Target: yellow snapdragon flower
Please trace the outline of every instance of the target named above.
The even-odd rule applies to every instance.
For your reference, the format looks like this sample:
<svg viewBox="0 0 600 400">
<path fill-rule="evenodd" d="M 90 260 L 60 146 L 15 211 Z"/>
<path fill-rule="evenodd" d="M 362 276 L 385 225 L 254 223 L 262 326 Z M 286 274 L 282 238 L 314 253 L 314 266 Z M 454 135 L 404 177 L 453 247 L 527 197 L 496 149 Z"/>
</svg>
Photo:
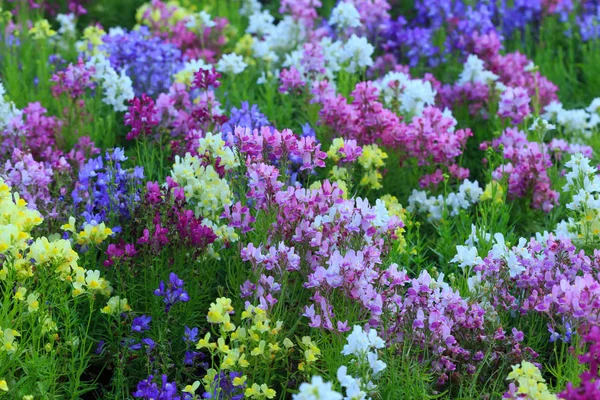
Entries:
<svg viewBox="0 0 600 400">
<path fill-rule="evenodd" d="M 129 306 L 126 298 L 122 299 L 118 296 L 114 296 L 109 299 L 107 304 L 101 311 L 102 313 L 107 314 L 114 315 L 122 313 L 131 311 L 131 307 Z"/>
<path fill-rule="evenodd" d="M 42 19 L 35 22 L 28 32 L 32 38 L 37 40 L 42 39 L 46 39 L 56 35 L 56 31 L 51 28 L 50 23 L 46 19 Z"/>
<path fill-rule="evenodd" d="M 490 181 L 486 186 L 481 196 L 480 197 L 480 201 L 493 200 L 493 202 L 500 204 L 504 202 L 504 190 L 501 184 L 496 181 Z"/>
</svg>

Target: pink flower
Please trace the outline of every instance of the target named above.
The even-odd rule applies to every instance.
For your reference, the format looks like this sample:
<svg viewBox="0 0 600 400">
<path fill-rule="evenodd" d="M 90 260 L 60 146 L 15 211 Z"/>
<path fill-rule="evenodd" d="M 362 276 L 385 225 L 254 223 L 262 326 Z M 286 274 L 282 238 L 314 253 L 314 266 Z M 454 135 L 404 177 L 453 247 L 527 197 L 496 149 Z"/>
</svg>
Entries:
<svg viewBox="0 0 600 400">
<path fill-rule="evenodd" d="M 531 114 L 531 110 L 529 105 L 530 101 L 529 95 L 527 93 L 526 89 L 519 87 L 507 87 L 505 91 L 502 93 L 499 104 L 498 115 L 504 118 L 510 118 L 513 124 L 520 124 L 525 118 Z"/>
</svg>

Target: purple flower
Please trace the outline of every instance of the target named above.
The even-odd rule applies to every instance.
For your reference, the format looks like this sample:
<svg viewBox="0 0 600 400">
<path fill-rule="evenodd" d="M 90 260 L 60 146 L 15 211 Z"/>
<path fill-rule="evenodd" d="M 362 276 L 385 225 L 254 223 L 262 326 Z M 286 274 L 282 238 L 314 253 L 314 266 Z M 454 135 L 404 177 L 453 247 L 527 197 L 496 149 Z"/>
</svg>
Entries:
<svg viewBox="0 0 600 400">
<path fill-rule="evenodd" d="M 498 115 L 504 118 L 511 118 L 512 124 L 520 124 L 525 118 L 531 114 L 530 102 L 530 98 L 526 89 L 522 87 L 507 87 L 505 91 L 502 93 L 499 104 Z"/>
<path fill-rule="evenodd" d="M 133 86 L 136 96 L 146 93 L 150 96 L 155 96 L 162 92 L 168 91 L 173 74 L 177 72 L 181 64 L 181 51 L 171 44 L 151 35 L 147 27 L 143 26 L 138 30 L 103 36 L 103 43 L 100 49 L 107 53 L 112 67 L 118 70 L 124 69 L 133 82 Z"/>
<path fill-rule="evenodd" d="M 198 341 L 198 331 L 199 331 L 197 327 L 191 328 L 185 326 L 185 331 L 183 339 L 185 343 L 194 343 Z"/>
<path fill-rule="evenodd" d="M 142 316 L 134 318 L 132 325 L 131 330 L 135 332 L 143 332 L 150 329 L 150 323 L 153 317 L 149 316 L 143 315 Z"/>
<path fill-rule="evenodd" d="M 139 398 L 157 400 L 180 400 L 181 396 L 177 396 L 177 388 L 175 382 L 168 382 L 167 376 L 163 374 L 160 388 L 157 383 L 153 382 L 154 375 L 151 375 L 137 384 L 137 389 L 133 394 L 134 397 Z"/>
<path fill-rule="evenodd" d="M 189 297 L 188 293 L 183 289 L 184 281 L 179 278 L 175 273 L 171 272 L 169 278 L 169 283 L 165 285 L 165 281 L 160 281 L 159 288 L 154 291 L 154 295 L 164 297 L 165 308 L 165 312 L 168 312 L 173 305 L 179 302 L 185 302 L 189 301 Z"/>
</svg>

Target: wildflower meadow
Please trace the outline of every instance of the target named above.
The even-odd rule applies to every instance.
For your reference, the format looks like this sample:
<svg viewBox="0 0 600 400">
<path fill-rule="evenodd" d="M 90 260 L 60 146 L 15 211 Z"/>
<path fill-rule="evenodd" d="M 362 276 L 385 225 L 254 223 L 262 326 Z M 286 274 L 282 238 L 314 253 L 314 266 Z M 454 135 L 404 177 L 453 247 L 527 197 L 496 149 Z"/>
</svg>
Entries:
<svg viewBox="0 0 600 400">
<path fill-rule="evenodd" d="M 0 399 L 306 400 L 537 399 L 600 400 L 600 0 L 0 0 Z"/>
</svg>

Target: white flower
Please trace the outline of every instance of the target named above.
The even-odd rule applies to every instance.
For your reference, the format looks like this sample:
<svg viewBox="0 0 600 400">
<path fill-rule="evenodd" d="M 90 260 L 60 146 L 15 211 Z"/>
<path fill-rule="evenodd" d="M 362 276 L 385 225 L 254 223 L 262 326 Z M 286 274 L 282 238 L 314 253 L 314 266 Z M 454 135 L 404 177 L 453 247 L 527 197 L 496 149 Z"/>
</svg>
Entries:
<svg viewBox="0 0 600 400">
<path fill-rule="evenodd" d="M 498 76 L 493 73 L 484 69 L 484 62 L 475 55 L 471 54 L 468 57 L 463 67 L 463 70 L 459 76 L 457 83 L 461 85 L 468 83 L 483 83 L 488 84 L 497 80 Z"/>
<path fill-rule="evenodd" d="M 123 69 L 118 74 L 108 60 L 103 54 L 99 53 L 90 58 L 86 65 L 95 67 L 95 71 L 93 75 L 94 79 L 98 81 L 104 90 L 103 102 L 112 106 L 115 111 L 119 112 L 128 110 L 127 102 L 134 98 L 134 94 L 132 82 Z"/>
<path fill-rule="evenodd" d="M 321 376 L 313 376 L 310 383 L 302 383 L 299 388 L 299 393 L 292 396 L 292 400 L 342 400 L 343 396 L 339 393 L 333 390 L 333 386 L 331 382 L 324 382 Z"/>
<path fill-rule="evenodd" d="M 520 238 L 517 245 L 513 247 L 513 251 L 522 258 L 527 259 L 531 258 L 531 254 L 528 250 L 528 243 L 527 239 L 523 238 Z"/>
<path fill-rule="evenodd" d="M 21 111 L 17 109 L 13 102 L 5 100 L 5 96 L 6 92 L 4 87 L 0 81 L 0 131 L 15 117 L 21 115 Z"/>
<path fill-rule="evenodd" d="M 365 37 L 359 37 L 353 34 L 341 49 L 340 60 L 341 63 L 347 63 L 346 71 L 350 73 L 355 73 L 365 68 L 373 65 L 372 55 L 374 51 L 374 47 L 369 43 Z"/>
<path fill-rule="evenodd" d="M 367 355 L 367 359 L 375 377 L 382 371 L 387 367 L 386 363 L 378 359 L 378 357 L 377 353 L 373 352 L 369 352 Z"/>
<path fill-rule="evenodd" d="M 105 75 L 102 85 L 104 92 L 103 101 L 104 103 L 112 106 L 114 110 L 118 112 L 127 111 L 128 108 L 127 103 L 134 98 L 134 93 L 131 79 L 126 75 L 125 70 L 121 70 L 120 74 L 117 74 L 114 69 Z"/>
<path fill-rule="evenodd" d="M 262 7 L 259 1 L 260 0 L 243 0 L 243 3 L 239 10 L 240 15 L 243 16 L 249 16 L 256 13 L 260 12 Z"/>
<path fill-rule="evenodd" d="M 430 82 L 419 79 L 412 79 L 404 73 L 391 71 L 374 84 L 379 90 L 383 99 L 384 104 L 389 107 L 395 100 L 400 104 L 399 111 L 404 114 L 413 116 L 421 114 L 425 106 L 432 105 L 435 103 L 436 92 L 432 87 Z"/>
<path fill-rule="evenodd" d="M 216 69 L 220 72 L 237 75 L 243 72 L 247 66 L 247 65 L 244 61 L 242 56 L 235 53 L 230 53 L 228 54 L 224 54 L 217 64 Z"/>
<path fill-rule="evenodd" d="M 529 129 L 531 131 L 535 131 L 540 130 L 544 132 L 544 133 L 549 131 L 552 130 L 556 129 L 556 126 L 550 123 L 546 120 L 538 117 L 533 122 Z"/>
<path fill-rule="evenodd" d="M 353 377 L 347 374 L 347 367 L 342 365 L 339 368 L 337 372 L 337 377 L 342 387 L 346 388 L 346 396 L 343 400 L 361 400 L 366 399 L 366 393 L 361 390 L 361 380 Z"/>
<path fill-rule="evenodd" d="M 355 325 L 352 332 L 348 336 L 346 345 L 344 345 L 342 352 L 343 355 L 352 355 L 359 356 L 363 355 L 372 348 L 382 348 L 386 345 L 382 339 L 378 337 L 377 332 L 372 328 L 367 335 L 361 326 Z"/>
<path fill-rule="evenodd" d="M 593 113 L 600 114 L 600 97 L 598 98 L 594 98 L 591 103 L 586 109 L 589 113 Z"/>
<path fill-rule="evenodd" d="M 467 283 L 469 290 L 471 293 L 475 292 L 477 288 L 481 285 L 482 279 L 482 275 L 481 271 L 477 271 L 475 275 L 471 276 L 467 279 Z"/>
<path fill-rule="evenodd" d="M 203 10 L 198 13 L 199 20 L 202 21 L 202 26 L 210 28 L 216 26 L 216 23 L 212 20 L 211 15 L 206 12 L 206 11 Z"/>
<path fill-rule="evenodd" d="M 255 13 L 249 16 L 249 24 L 246 30 L 246 33 L 253 34 L 261 37 L 270 33 L 275 29 L 274 18 L 267 10 L 263 10 L 265 11 Z"/>
<path fill-rule="evenodd" d="M 524 68 L 524 71 L 528 72 L 532 72 L 536 69 L 536 65 L 532 62 L 534 61 L 530 61 L 528 65 Z"/>
<path fill-rule="evenodd" d="M 357 28 L 361 26 L 360 15 L 358 11 L 355 6 L 351 3 L 345 2 L 340 2 L 332 11 L 331 16 L 329 20 L 329 25 L 336 25 L 338 30 L 343 30 L 347 28 Z"/>
<path fill-rule="evenodd" d="M 491 234 L 481 230 L 479 232 L 474 224 L 471 224 L 471 233 L 468 238 L 465 242 L 465 244 L 469 246 L 473 246 L 478 243 L 479 243 L 479 239 L 480 237 L 485 241 L 489 242 L 491 239 Z"/>
<path fill-rule="evenodd" d="M 74 36 L 76 32 L 75 19 L 75 15 L 71 13 L 69 14 L 57 14 L 56 19 L 60 25 L 58 32 L 61 36 Z"/>
<path fill-rule="evenodd" d="M 458 122 L 454 116 L 453 115 L 451 110 L 447 107 L 445 107 L 442 113 L 443 116 L 447 118 L 449 118 L 453 120 L 453 124 L 451 128 L 447 130 L 450 132 L 454 132 L 455 130 L 455 128 L 458 123 Z"/>
<path fill-rule="evenodd" d="M 491 251 L 492 257 L 493 259 L 498 260 L 507 255 L 508 250 L 506 246 L 504 237 L 502 233 L 496 233 L 495 232 L 494 237 L 496 243 L 493 246 Z"/>
<path fill-rule="evenodd" d="M 477 181 L 472 182 L 468 179 L 463 181 L 459 187 L 459 193 L 463 194 L 465 198 L 469 200 L 473 204 L 478 202 L 480 197 L 483 193 L 483 189 L 479 185 Z"/>
<path fill-rule="evenodd" d="M 262 60 L 269 64 L 275 63 L 279 61 L 279 56 L 273 51 L 269 45 L 269 42 L 265 41 L 253 41 L 252 46 L 253 56 L 258 59 Z"/>
<path fill-rule="evenodd" d="M 477 248 L 460 245 L 456 246 L 457 253 L 455 256 L 450 262 L 454 263 L 458 263 L 460 268 L 470 267 L 470 268 L 476 265 L 480 265 L 484 262 L 478 255 Z"/>
<path fill-rule="evenodd" d="M 513 251 L 509 251 L 507 256 L 506 259 L 507 266 L 509 270 L 509 274 L 511 278 L 513 278 L 519 275 L 526 270 L 524 266 L 519 262 L 516 255 Z"/>
<path fill-rule="evenodd" d="M 581 133 L 585 136 L 590 135 L 587 131 L 589 127 L 588 120 L 591 116 L 583 109 L 575 109 L 571 110 L 564 110 L 561 112 L 559 112 L 556 118 L 556 123 L 564 128 L 567 133 Z"/>
<path fill-rule="evenodd" d="M 556 101 L 552 101 L 551 103 L 544 107 L 544 114 L 542 114 L 542 118 L 543 118 L 550 121 L 555 121 L 557 118 L 558 114 L 565 110 L 564 109 L 561 102 Z"/>
</svg>

